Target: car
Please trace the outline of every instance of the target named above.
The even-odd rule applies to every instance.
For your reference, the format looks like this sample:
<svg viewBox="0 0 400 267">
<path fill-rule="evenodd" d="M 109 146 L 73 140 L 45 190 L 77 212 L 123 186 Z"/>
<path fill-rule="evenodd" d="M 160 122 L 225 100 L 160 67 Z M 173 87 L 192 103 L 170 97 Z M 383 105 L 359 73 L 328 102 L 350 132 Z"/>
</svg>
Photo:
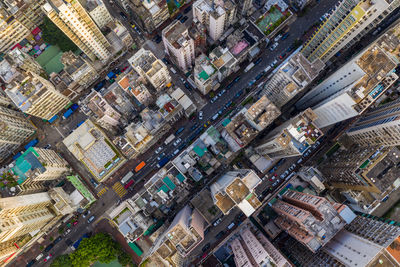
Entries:
<svg viewBox="0 0 400 267">
<path fill-rule="evenodd" d="M 273 182 L 273 178 L 269 178 L 269 181 L 272 182 Z"/>
<path fill-rule="evenodd" d="M 235 83 L 239 81 L 241 79 L 240 75 L 238 78 L 237 76 L 234 80 Z"/>
<path fill-rule="evenodd" d="M 180 81 L 183 83 L 185 83 L 185 80 L 181 77 L 179 77 Z"/>
<path fill-rule="evenodd" d="M 69 228 L 62 234 L 65 236 L 67 236 L 71 231 L 71 229 Z"/>
<path fill-rule="evenodd" d="M 276 42 L 270 47 L 270 51 L 272 51 L 276 49 L 279 44 L 280 43 Z"/>
<path fill-rule="evenodd" d="M 74 221 L 73 224 L 75 227 L 78 223 L 78 221 Z"/>
<path fill-rule="evenodd" d="M 181 20 L 180 18 L 180 22 L 183 23 L 187 21 L 188 17 L 186 16 L 184 16 Z"/>
<path fill-rule="evenodd" d="M 51 148 L 51 144 L 47 144 L 44 148 L 45 149 L 50 149 Z"/>
<path fill-rule="evenodd" d="M 299 164 L 303 162 L 303 159 L 301 157 L 297 162 L 297 164 Z"/>
<path fill-rule="evenodd" d="M 277 35 L 274 39 L 275 42 L 277 42 L 282 38 L 282 34 L 278 34 L 280 35 Z"/>
<path fill-rule="evenodd" d="M 233 86 L 233 82 L 232 82 L 227 85 L 227 89 L 229 89 Z"/>
<path fill-rule="evenodd" d="M 223 113 L 224 109 L 222 109 L 218 111 L 218 114 L 221 115 Z"/>
<path fill-rule="evenodd" d="M 133 24 L 130 26 L 134 29 L 137 27 L 135 26 L 137 25 Z"/>
<path fill-rule="evenodd" d="M 185 88 L 188 88 L 186 89 L 191 90 L 192 89 L 189 83 L 185 82 L 184 83 Z"/>
<path fill-rule="evenodd" d="M 179 13 L 176 18 L 176 20 L 180 20 L 183 16 L 183 15 Z"/>
<path fill-rule="evenodd" d="M 129 68 L 129 66 L 125 66 L 121 71 L 123 72 Z"/>
<path fill-rule="evenodd" d="M 54 246 L 54 243 L 52 243 L 48 245 L 44 250 L 45 252 L 49 252 Z"/>
<path fill-rule="evenodd" d="M 282 36 L 281 40 L 283 40 L 287 39 L 290 34 L 288 31 L 287 33 L 286 33 Z"/>
<path fill-rule="evenodd" d="M 179 153 L 179 151 L 181 150 L 177 149 L 173 152 L 174 157 L 175 156 Z"/>
<path fill-rule="evenodd" d="M 273 67 L 275 67 L 278 62 L 279 61 L 275 59 L 271 64 L 270 66 Z"/>
<path fill-rule="evenodd" d="M 222 219 L 223 218 L 218 218 L 213 224 L 214 227 L 221 223 Z"/>
<path fill-rule="evenodd" d="M 271 185 L 274 187 L 279 183 L 277 182 L 275 182 Z"/>
<path fill-rule="evenodd" d="M 87 221 L 88 223 L 89 224 L 94 221 L 95 217 L 93 214 Z"/>
<path fill-rule="evenodd" d="M 223 95 L 226 91 L 226 89 L 223 89 L 218 95 L 219 97 Z"/>
<path fill-rule="evenodd" d="M 94 187 L 96 187 L 100 185 L 92 178 L 90 178 L 90 180 Z"/>
<path fill-rule="evenodd" d="M 35 259 L 37 261 L 38 261 L 44 256 L 43 253 L 39 254 Z"/>
<path fill-rule="evenodd" d="M 285 176 L 289 174 L 289 171 L 287 169 L 284 173 Z"/>
<path fill-rule="evenodd" d="M 228 108 L 231 104 L 232 106 L 232 100 L 228 101 L 225 105 L 225 108 Z"/>
<path fill-rule="evenodd" d="M 256 81 L 257 80 L 253 80 L 249 82 L 248 85 L 248 86 L 252 86 Z"/>
<path fill-rule="evenodd" d="M 193 131 L 198 127 L 198 126 L 197 122 L 195 125 L 194 125 L 190 128 L 192 132 Z"/>
<path fill-rule="evenodd" d="M 180 139 L 182 138 L 177 138 L 173 144 L 174 147 L 175 145 L 175 147 L 179 145 L 182 140 Z"/>
<path fill-rule="evenodd" d="M 162 151 L 163 147 L 161 146 L 159 147 L 155 150 L 156 155 L 157 154 L 160 153 Z"/>
<path fill-rule="evenodd" d="M 225 235 L 225 232 L 224 231 L 220 231 L 215 237 L 217 238 L 215 239 L 219 239 Z"/>
<path fill-rule="evenodd" d="M 26 266 L 27 267 L 31 267 L 36 261 L 34 258 L 33 260 L 29 261 Z"/>
<path fill-rule="evenodd" d="M 74 243 L 69 239 L 68 239 L 64 242 L 69 246 L 70 246 Z"/>
<path fill-rule="evenodd" d="M 279 56 L 280 59 L 284 59 L 285 58 L 287 53 L 285 51 L 283 54 Z"/>
<path fill-rule="evenodd" d="M 120 16 L 125 20 L 129 19 L 128 18 L 123 12 L 119 12 Z"/>
<path fill-rule="evenodd" d="M 90 214 L 90 210 L 88 210 L 82 215 L 83 217 L 84 218 Z"/>
<path fill-rule="evenodd" d="M 203 111 L 200 111 L 199 114 L 199 120 L 202 120 L 203 118 Z"/>
<path fill-rule="evenodd" d="M 167 65 L 171 64 L 170 63 L 166 58 L 163 58 L 162 61 Z"/>
<path fill-rule="evenodd" d="M 286 175 L 285 174 L 281 174 L 280 177 L 281 178 L 283 179 Z"/>
<path fill-rule="evenodd" d="M 56 244 L 62 240 L 62 236 L 59 236 L 59 237 L 55 239 L 53 243 Z"/>
<path fill-rule="evenodd" d="M 52 256 L 52 254 L 49 254 L 44 260 L 44 262 L 47 262 Z"/>
<path fill-rule="evenodd" d="M 257 59 L 254 63 L 255 65 L 259 64 L 262 60 L 262 58 L 261 57 Z"/>
<path fill-rule="evenodd" d="M 318 147 L 320 145 L 320 141 L 318 141 L 315 143 Z"/>
<path fill-rule="evenodd" d="M 207 251 L 207 249 L 208 251 L 211 246 L 210 243 L 207 243 L 202 249 L 203 252 Z"/>
<path fill-rule="evenodd" d="M 183 14 L 185 14 L 191 11 L 192 7 L 191 6 L 187 6 L 189 7 L 185 8 L 183 12 L 185 13 Z"/>
</svg>

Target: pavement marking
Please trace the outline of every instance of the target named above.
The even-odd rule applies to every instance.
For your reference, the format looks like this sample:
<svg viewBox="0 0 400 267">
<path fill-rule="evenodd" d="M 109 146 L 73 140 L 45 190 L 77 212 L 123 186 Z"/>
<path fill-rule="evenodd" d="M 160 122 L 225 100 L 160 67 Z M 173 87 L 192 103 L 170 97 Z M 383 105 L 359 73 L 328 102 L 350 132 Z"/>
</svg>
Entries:
<svg viewBox="0 0 400 267">
<path fill-rule="evenodd" d="M 127 194 L 127 191 L 120 182 L 116 182 L 112 187 L 115 192 L 117 193 L 120 198 L 121 198 Z"/>
<path fill-rule="evenodd" d="M 65 139 L 65 137 L 57 127 L 56 126 L 54 127 L 61 136 L 61 137 Z"/>
<path fill-rule="evenodd" d="M 97 193 L 98 197 L 100 197 L 105 193 L 107 192 L 107 188 L 103 187 L 105 188 L 103 188 Z"/>
</svg>

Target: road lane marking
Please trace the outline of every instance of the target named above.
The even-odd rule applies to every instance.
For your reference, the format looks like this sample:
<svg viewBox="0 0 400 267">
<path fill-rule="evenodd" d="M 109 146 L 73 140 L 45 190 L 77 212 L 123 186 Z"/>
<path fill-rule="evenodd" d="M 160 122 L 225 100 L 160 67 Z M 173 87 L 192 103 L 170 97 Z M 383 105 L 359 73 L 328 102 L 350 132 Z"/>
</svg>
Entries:
<svg viewBox="0 0 400 267">
<path fill-rule="evenodd" d="M 121 198 L 127 194 L 127 191 L 120 182 L 116 182 L 112 187 L 113 189 L 117 194 L 120 198 Z"/>
</svg>

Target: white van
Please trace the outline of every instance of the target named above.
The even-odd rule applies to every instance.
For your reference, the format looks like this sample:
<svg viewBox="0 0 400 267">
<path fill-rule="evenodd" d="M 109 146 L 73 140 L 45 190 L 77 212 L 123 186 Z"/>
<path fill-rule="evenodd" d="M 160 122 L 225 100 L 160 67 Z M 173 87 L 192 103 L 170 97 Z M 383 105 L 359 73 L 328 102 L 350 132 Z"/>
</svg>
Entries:
<svg viewBox="0 0 400 267">
<path fill-rule="evenodd" d="M 235 225 L 235 223 L 233 222 L 227 226 L 228 230 L 232 229 Z"/>
</svg>

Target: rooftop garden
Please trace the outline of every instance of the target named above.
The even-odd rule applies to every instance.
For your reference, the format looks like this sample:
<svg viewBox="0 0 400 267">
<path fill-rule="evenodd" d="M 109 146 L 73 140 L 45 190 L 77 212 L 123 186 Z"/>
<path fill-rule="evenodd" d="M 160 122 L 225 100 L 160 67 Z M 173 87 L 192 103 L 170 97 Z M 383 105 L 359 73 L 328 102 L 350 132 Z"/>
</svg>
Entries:
<svg viewBox="0 0 400 267">
<path fill-rule="evenodd" d="M 266 12 L 258 18 L 255 22 L 256 26 L 267 36 L 271 33 L 278 27 L 288 18 L 292 15 L 288 9 L 286 11 L 282 12 L 280 10 L 277 6 L 272 6 L 270 10 Z"/>
<path fill-rule="evenodd" d="M 17 182 L 13 177 L 13 176 L 11 172 L 6 172 L 0 175 L 0 187 L 3 188 L 7 187 L 10 188 L 15 186 L 19 184 Z"/>
</svg>

